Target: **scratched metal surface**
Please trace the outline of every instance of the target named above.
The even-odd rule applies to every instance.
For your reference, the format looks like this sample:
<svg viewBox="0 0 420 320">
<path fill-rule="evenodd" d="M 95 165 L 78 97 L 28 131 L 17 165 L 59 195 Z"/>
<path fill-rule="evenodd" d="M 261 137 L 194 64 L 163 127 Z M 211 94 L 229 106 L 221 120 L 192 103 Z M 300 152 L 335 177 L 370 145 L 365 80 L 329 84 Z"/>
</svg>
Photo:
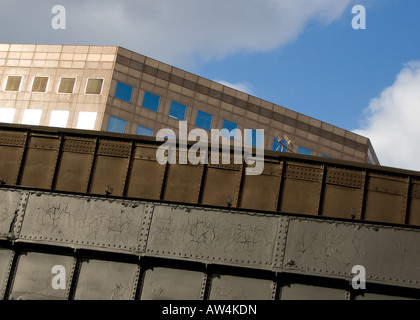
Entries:
<svg viewBox="0 0 420 320">
<path fill-rule="evenodd" d="M 346 300 L 348 295 L 346 291 L 341 289 L 335 288 L 325 287 L 303 284 L 296 283 L 292 283 L 287 285 L 282 286 L 280 296 L 280 300 Z"/>
<path fill-rule="evenodd" d="M 82 262 L 80 272 L 78 278 L 78 282 L 74 299 L 77 300 L 131 300 L 134 298 L 136 290 L 136 286 L 139 275 L 139 267 L 135 264 L 93 259 L 87 259 Z"/>
<path fill-rule="evenodd" d="M 216 261 L 227 264 L 253 265 L 263 269 L 271 268 L 275 255 L 277 237 L 278 233 L 285 233 L 284 228 L 277 217 L 269 215 L 250 214 L 224 210 L 216 210 L 194 207 L 170 205 L 161 205 L 155 204 L 147 246 L 147 254 L 152 255 L 204 261 Z"/>
<path fill-rule="evenodd" d="M 120 201 L 103 199 L 95 197 L 87 197 L 67 196 L 37 192 L 29 195 L 28 201 L 21 231 L 20 238 L 36 242 L 70 245 L 77 247 L 99 247 L 117 251 L 142 251 L 147 237 L 147 222 L 144 218 L 148 211 L 148 205 L 137 201 Z"/>
<path fill-rule="evenodd" d="M 141 300 L 198 300 L 202 298 L 206 282 L 206 275 L 201 272 L 188 270 L 160 267 L 155 267 L 147 270 L 145 272 L 142 289 Z"/>
<path fill-rule="evenodd" d="M 5 291 L 6 289 L 7 281 L 9 274 L 10 268 L 14 254 L 12 250 L 4 249 L 0 248 L 0 299 L 1 301 L 4 297 Z"/>
<path fill-rule="evenodd" d="M 12 191 L 0 190 L 0 238 L 6 238 L 13 230 L 13 223 L 15 218 L 15 214 L 18 209 L 20 198 L 22 193 L 18 191 Z"/>
<path fill-rule="evenodd" d="M 384 227 L 365 224 L 361 224 L 333 221 L 317 221 L 310 219 L 295 218 L 290 220 L 284 259 L 283 268 L 287 270 L 293 270 L 310 274 L 320 274 L 351 279 L 355 276 L 351 272 L 353 266 L 360 265 L 365 267 L 367 281 L 380 282 L 418 288 L 420 284 L 420 230 Z"/>
<path fill-rule="evenodd" d="M 228 275 L 214 275 L 211 282 L 211 290 L 209 299 L 212 300 L 270 300 L 274 299 L 273 290 L 275 285 L 272 281 L 268 280 L 244 277 L 240 277 Z"/>
<path fill-rule="evenodd" d="M 19 256 L 17 269 L 9 299 L 12 300 L 58 300 L 67 299 L 68 297 L 72 275 L 74 270 L 75 259 L 71 256 L 57 255 L 41 253 L 30 252 Z M 65 268 L 65 279 L 66 281 L 64 290 L 55 290 L 52 285 L 52 267 L 59 264 Z"/>
</svg>

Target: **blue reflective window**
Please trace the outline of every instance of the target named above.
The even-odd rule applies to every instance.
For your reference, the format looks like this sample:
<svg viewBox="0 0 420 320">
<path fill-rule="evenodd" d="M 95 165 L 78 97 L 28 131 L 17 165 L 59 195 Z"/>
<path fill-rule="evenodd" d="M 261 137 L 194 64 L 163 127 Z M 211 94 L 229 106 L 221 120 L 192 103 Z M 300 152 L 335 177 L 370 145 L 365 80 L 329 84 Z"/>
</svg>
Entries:
<svg viewBox="0 0 420 320">
<path fill-rule="evenodd" d="M 207 130 L 210 130 L 211 128 L 212 119 L 212 115 L 201 111 L 198 111 L 197 114 L 196 123 L 195 125 L 200 128 Z"/>
<path fill-rule="evenodd" d="M 146 91 L 144 95 L 142 106 L 143 107 L 152 111 L 157 112 L 158 110 L 160 98 L 159 96 Z"/>
<path fill-rule="evenodd" d="M 273 139 L 272 150 L 282 152 L 287 152 L 287 145 L 288 145 L 287 141 L 283 140 L 281 140 L 279 141 L 275 136 Z"/>
<path fill-rule="evenodd" d="M 120 82 L 117 82 L 117 84 L 115 92 L 114 97 L 127 102 L 131 102 L 132 93 L 133 87 L 124 83 Z"/>
<path fill-rule="evenodd" d="M 297 152 L 298 154 L 307 155 L 312 155 L 312 150 L 299 146 L 298 147 Z"/>
<path fill-rule="evenodd" d="M 107 129 L 108 132 L 120 133 L 124 133 L 125 132 L 126 120 L 121 119 L 113 116 L 110 116 Z"/>
<path fill-rule="evenodd" d="M 230 121 L 229 120 L 225 120 L 223 121 L 222 130 L 225 129 L 226 129 L 231 132 L 226 134 L 227 133 L 222 132 L 221 135 L 226 137 L 235 138 L 238 126 L 238 124 Z"/>
<path fill-rule="evenodd" d="M 171 117 L 179 120 L 182 121 L 184 120 L 186 111 L 186 106 L 182 104 L 172 101 L 171 103 L 169 115 Z"/>
<path fill-rule="evenodd" d="M 136 132 L 137 135 L 149 136 L 153 136 L 154 132 L 154 130 L 149 128 L 138 125 Z"/>
<path fill-rule="evenodd" d="M 250 129 L 248 132 L 248 134 L 246 142 L 249 145 L 253 145 L 251 146 L 256 147 L 260 148 L 262 144 L 263 138 L 263 134 L 262 132 L 258 132 L 254 129 Z"/>
<path fill-rule="evenodd" d="M 327 155 L 323 154 L 322 157 L 331 159 L 331 157 Z"/>
</svg>

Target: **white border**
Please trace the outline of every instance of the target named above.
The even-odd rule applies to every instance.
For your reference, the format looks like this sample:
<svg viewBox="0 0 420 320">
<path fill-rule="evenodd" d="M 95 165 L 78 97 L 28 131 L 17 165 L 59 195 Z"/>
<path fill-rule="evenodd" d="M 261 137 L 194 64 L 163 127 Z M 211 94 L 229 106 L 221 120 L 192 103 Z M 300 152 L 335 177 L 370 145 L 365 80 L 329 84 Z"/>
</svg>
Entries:
<svg viewBox="0 0 420 320">
<path fill-rule="evenodd" d="M 84 94 L 87 95 L 102 95 L 102 93 L 105 81 L 105 78 L 100 78 L 88 77 L 86 81 L 85 89 L 84 90 Z M 101 87 L 100 92 L 99 94 L 90 93 L 86 93 L 87 86 L 89 79 L 99 79 L 103 80 L 102 83 Z"/>
<path fill-rule="evenodd" d="M 48 92 L 48 88 L 50 80 L 51 77 L 49 76 L 41 76 L 35 75 L 37 76 L 33 76 L 32 82 L 30 90 L 31 93 L 46 93 Z M 34 91 L 32 90 L 33 88 L 34 81 L 35 77 L 44 78 L 48 78 L 46 88 L 44 92 Z"/>
<path fill-rule="evenodd" d="M 21 92 L 22 85 L 24 77 L 23 75 L 8 75 L 6 81 L 6 82 L 3 89 L 5 89 L 2 91 L 7 92 Z M 20 76 L 21 78 L 21 82 L 20 82 L 18 91 L 8 90 L 6 90 L 6 85 L 7 87 L 8 80 L 10 76 Z"/>
<path fill-rule="evenodd" d="M 74 94 L 75 88 L 77 81 L 77 77 L 66 76 L 62 76 L 61 78 L 60 76 L 60 80 L 57 88 L 57 94 Z M 61 79 L 63 78 L 74 78 L 75 80 L 73 88 L 71 93 L 61 92 L 59 92 L 59 88 L 61 83 Z"/>
</svg>

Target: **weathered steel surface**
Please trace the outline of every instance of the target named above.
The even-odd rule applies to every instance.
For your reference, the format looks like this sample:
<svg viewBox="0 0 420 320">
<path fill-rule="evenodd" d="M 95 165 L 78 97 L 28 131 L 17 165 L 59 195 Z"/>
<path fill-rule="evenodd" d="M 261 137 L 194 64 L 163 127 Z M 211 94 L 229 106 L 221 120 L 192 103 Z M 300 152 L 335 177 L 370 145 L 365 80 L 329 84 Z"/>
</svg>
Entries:
<svg viewBox="0 0 420 320">
<path fill-rule="evenodd" d="M 273 291 L 275 284 L 273 281 L 261 279 L 242 277 L 227 275 L 213 275 L 211 285 L 211 290 L 209 298 L 211 300 L 270 300 L 274 299 Z"/>
<path fill-rule="evenodd" d="M 225 210 L 215 210 L 185 206 L 155 205 L 150 230 L 147 246 L 147 254 L 153 255 L 210 261 L 219 261 L 220 263 L 231 264 L 252 265 L 264 269 L 270 268 L 274 260 L 277 238 L 277 234 L 283 232 L 279 219 L 273 216 L 241 213 Z"/>
<path fill-rule="evenodd" d="M 7 281 L 9 277 L 10 269 L 14 255 L 14 253 L 12 250 L 0 248 L 0 299 L 1 301 L 4 297 L 5 292 L 7 284 Z"/>
<path fill-rule="evenodd" d="M 80 273 L 78 277 L 78 283 L 75 294 L 75 300 L 133 300 L 136 292 L 136 286 L 139 275 L 139 268 L 136 264 L 124 263 L 112 261 L 90 259 L 86 259 L 81 265 Z"/>
<path fill-rule="evenodd" d="M 20 238 L 35 242 L 39 242 L 68 245 L 78 247 L 97 247 L 120 251 L 143 251 L 148 231 L 147 215 L 150 211 L 150 205 L 135 201 L 116 201 L 92 197 L 67 196 L 37 192 L 30 195 L 28 200 L 22 228 Z"/>
<path fill-rule="evenodd" d="M 201 272 L 186 270 L 161 267 L 157 267 L 146 270 L 143 283 L 142 294 L 139 299 L 146 300 L 196 300 L 203 299 L 206 281 L 206 275 Z"/>
<path fill-rule="evenodd" d="M 303 273 L 325 275 L 334 277 L 351 278 L 356 275 L 352 273 L 352 266 L 360 265 L 365 266 L 367 281 L 414 287 L 420 287 L 420 230 L 407 230 L 400 228 L 383 227 L 365 224 L 348 223 L 336 221 L 317 221 L 310 219 L 303 219 L 295 218 L 290 220 L 285 255 L 283 262 L 283 268 L 287 270 L 295 270 Z"/>
<path fill-rule="evenodd" d="M 16 221 L 18 208 L 21 195 L 21 192 L 17 191 L 12 191 L 0 190 L 0 238 L 5 238 L 9 237 L 13 233 L 13 229 L 15 221 Z"/>
</svg>

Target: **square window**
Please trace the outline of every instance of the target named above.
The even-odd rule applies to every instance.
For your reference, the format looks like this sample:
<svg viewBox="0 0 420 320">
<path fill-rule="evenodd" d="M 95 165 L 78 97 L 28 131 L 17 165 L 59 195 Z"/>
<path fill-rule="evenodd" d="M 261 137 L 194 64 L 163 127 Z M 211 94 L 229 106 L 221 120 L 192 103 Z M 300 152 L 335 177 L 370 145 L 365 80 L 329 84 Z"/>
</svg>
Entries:
<svg viewBox="0 0 420 320">
<path fill-rule="evenodd" d="M 86 89 L 85 90 L 85 94 L 101 94 L 103 82 L 103 79 L 99 79 L 89 78 L 87 81 Z"/>
<path fill-rule="evenodd" d="M 228 120 L 224 120 L 223 122 L 221 135 L 227 137 L 233 138 L 233 140 L 236 136 L 237 131 L 238 127 L 238 124 L 230 121 Z M 222 129 L 225 129 L 230 132 L 227 132 L 224 130 Z"/>
<path fill-rule="evenodd" d="M 137 135 L 149 136 L 153 136 L 154 132 L 154 130 L 149 128 L 138 125 L 136 132 Z"/>
<path fill-rule="evenodd" d="M 307 155 L 312 155 L 312 150 L 299 146 L 298 147 L 297 152 L 298 154 Z"/>
<path fill-rule="evenodd" d="M 13 121 L 15 113 L 15 109 L 13 108 L 0 108 L 0 122 L 5 123 L 13 123 Z"/>
<path fill-rule="evenodd" d="M 73 93 L 74 91 L 75 84 L 76 80 L 76 78 L 64 78 L 64 77 L 60 79 L 60 83 L 58 91 L 58 93 Z"/>
<path fill-rule="evenodd" d="M 33 81 L 32 86 L 31 92 L 46 92 L 47 87 L 49 79 L 49 77 L 34 77 Z"/>
<path fill-rule="evenodd" d="M 121 119 L 110 115 L 107 130 L 109 132 L 119 133 L 123 133 L 125 132 L 126 120 Z"/>
<path fill-rule="evenodd" d="M 36 109 L 28 109 L 24 111 L 23 119 L 22 120 L 22 124 L 27 125 L 39 125 L 42 113 L 42 110 Z"/>
<path fill-rule="evenodd" d="M 160 98 L 158 95 L 153 94 L 146 91 L 144 95 L 142 106 L 143 107 L 152 111 L 157 112 L 158 110 Z"/>
<path fill-rule="evenodd" d="M 211 128 L 212 119 L 212 115 L 201 111 L 200 110 L 197 112 L 196 123 L 195 125 L 200 128 L 207 130 L 210 130 Z"/>
<path fill-rule="evenodd" d="M 247 138 L 246 143 L 249 145 L 251 145 L 256 148 L 260 148 L 262 145 L 263 140 L 263 136 L 264 136 L 262 132 L 259 132 L 254 129 L 249 129 Z"/>
<path fill-rule="evenodd" d="M 272 150 L 275 151 L 283 152 L 287 152 L 287 148 L 288 144 L 287 141 L 283 140 L 280 140 L 279 142 L 278 138 L 274 137 L 273 140 Z"/>
<path fill-rule="evenodd" d="M 169 115 L 171 117 L 179 120 L 182 121 L 184 120 L 186 111 L 186 106 L 182 104 L 172 101 L 171 104 Z"/>
<path fill-rule="evenodd" d="M 67 125 L 67 123 L 69 115 L 69 111 L 55 110 L 54 109 L 51 113 L 50 119 L 49 126 L 56 127 L 61 127 L 65 128 Z"/>
<path fill-rule="evenodd" d="M 78 120 L 76 128 L 78 129 L 93 130 L 95 126 L 97 114 L 96 112 L 79 112 Z"/>
<path fill-rule="evenodd" d="M 133 87 L 124 83 L 120 82 L 117 82 L 116 88 L 114 96 L 116 98 L 130 103 L 132 95 Z"/>
<path fill-rule="evenodd" d="M 5 88 L 5 91 L 20 91 L 22 76 L 8 76 L 7 81 Z"/>
</svg>

